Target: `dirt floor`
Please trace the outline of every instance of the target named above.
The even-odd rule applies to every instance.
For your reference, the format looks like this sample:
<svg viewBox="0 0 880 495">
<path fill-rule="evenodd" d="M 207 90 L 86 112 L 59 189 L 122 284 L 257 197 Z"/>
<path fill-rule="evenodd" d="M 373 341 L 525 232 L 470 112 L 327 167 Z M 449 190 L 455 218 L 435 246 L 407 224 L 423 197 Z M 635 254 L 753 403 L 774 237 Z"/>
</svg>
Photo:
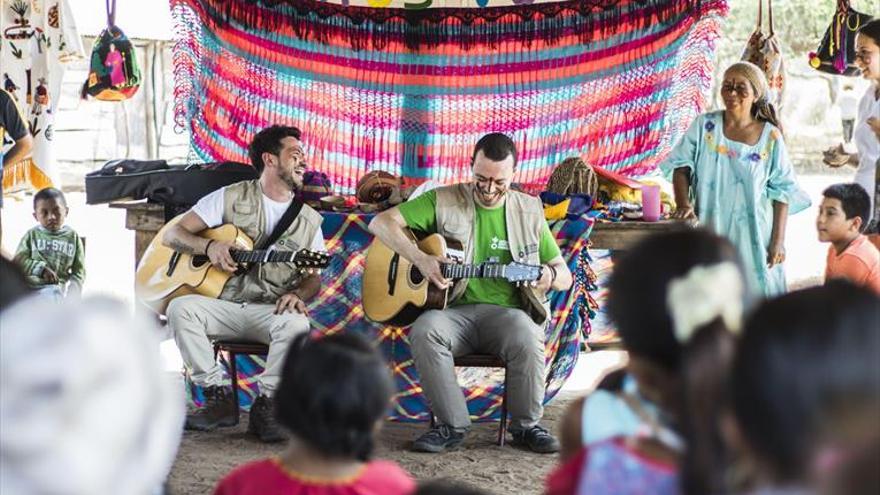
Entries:
<svg viewBox="0 0 880 495">
<path fill-rule="evenodd" d="M 541 455 L 508 445 L 501 447 L 496 445 L 498 423 L 481 423 L 474 426 L 461 448 L 442 454 L 422 454 L 408 451 L 411 441 L 427 428 L 425 424 L 387 422 L 383 428 L 377 457 L 397 461 L 418 480 L 448 478 L 473 485 L 494 494 L 540 494 L 543 490 L 543 479 L 557 462 L 557 455 Z M 185 432 L 169 481 L 170 493 L 174 495 L 210 494 L 220 478 L 238 464 L 282 453 L 284 444 L 265 445 L 246 435 L 247 414 L 243 414 L 241 424 L 236 427 L 221 429 L 211 433 Z M 563 392 L 546 407 L 542 424 L 552 431 L 556 430 L 566 406 L 577 394 Z"/>
</svg>

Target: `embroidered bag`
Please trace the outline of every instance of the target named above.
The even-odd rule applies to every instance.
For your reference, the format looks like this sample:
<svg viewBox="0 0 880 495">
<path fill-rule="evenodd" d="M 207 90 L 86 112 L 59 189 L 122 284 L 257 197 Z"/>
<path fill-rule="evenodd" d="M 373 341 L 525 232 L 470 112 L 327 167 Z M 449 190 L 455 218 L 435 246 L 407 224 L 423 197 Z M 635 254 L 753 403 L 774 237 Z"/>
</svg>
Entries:
<svg viewBox="0 0 880 495">
<path fill-rule="evenodd" d="M 324 173 L 313 170 L 307 170 L 303 177 L 303 187 L 301 193 L 302 200 L 307 204 L 313 207 L 319 208 L 322 206 L 321 199 L 326 196 L 330 196 L 334 194 L 332 184 L 328 176 Z"/>
<path fill-rule="evenodd" d="M 850 7 L 849 0 L 838 0 L 837 8 L 831 23 L 827 29 L 816 52 L 810 52 L 809 57 L 809 63 L 811 67 L 819 71 L 836 75 L 853 76 L 858 76 L 860 71 L 854 62 L 855 58 L 855 36 L 858 29 L 873 17 L 857 12 Z"/>
<path fill-rule="evenodd" d="M 772 0 L 768 0 L 768 22 L 769 33 L 765 35 L 762 30 L 763 10 L 763 0 L 759 0 L 757 23 L 755 31 L 752 33 L 744 50 L 741 59 L 752 63 L 759 67 L 765 74 L 769 86 L 768 101 L 775 106 L 778 111 L 782 104 L 785 85 L 785 78 L 784 63 L 778 40 L 775 36 L 773 25 Z"/>
<path fill-rule="evenodd" d="M 548 181 L 547 187 L 547 191 L 558 194 L 565 195 L 585 194 L 595 198 L 598 188 L 598 180 L 595 172 L 592 167 L 579 157 L 569 157 L 564 160 L 554 168 Z"/>
<path fill-rule="evenodd" d="M 141 73 L 137 63 L 137 59 L 133 44 L 115 24 L 116 0 L 105 0 L 107 15 L 107 26 L 100 34 L 95 42 L 92 50 L 88 77 L 82 88 L 81 96 L 84 100 L 89 95 L 99 100 L 108 101 L 121 101 L 132 97 L 137 91 L 141 82 Z"/>
</svg>

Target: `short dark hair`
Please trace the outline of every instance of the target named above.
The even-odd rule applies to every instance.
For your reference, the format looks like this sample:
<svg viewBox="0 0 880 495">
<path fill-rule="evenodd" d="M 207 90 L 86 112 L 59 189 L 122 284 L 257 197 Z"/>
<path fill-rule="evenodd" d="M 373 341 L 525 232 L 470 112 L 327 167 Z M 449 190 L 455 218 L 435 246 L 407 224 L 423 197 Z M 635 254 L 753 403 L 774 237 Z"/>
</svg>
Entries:
<svg viewBox="0 0 880 495">
<path fill-rule="evenodd" d="M 839 279 L 823 285 L 794 292 L 764 302 L 746 322 L 732 366 L 730 385 L 732 407 L 740 430 L 749 447 L 780 483 L 800 481 L 811 469 L 811 458 L 825 435 L 842 435 L 838 428 L 849 420 L 867 414 L 871 423 L 876 423 L 876 412 L 880 404 L 880 373 L 876 364 L 880 351 L 880 299 L 869 290 Z M 841 419 L 840 413 L 846 413 L 846 419 Z"/>
<path fill-rule="evenodd" d="M 55 200 L 61 203 L 66 207 L 67 206 L 66 199 L 62 191 L 56 188 L 52 187 L 48 187 L 40 190 L 34 195 L 33 200 L 33 205 L 35 210 L 39 201 L 48 200 Z"/>
<path fill-rule="evenodd" d="M 374 432 L 376 424 L 388 411 L 393 388 L 393 383 L 385 358 L 363 338 L 355 334 L 337 334 L 313 340 L 306 333 L 295 338 L 288 349 L 279 386 L 275 395 L 276 415 L 280 423 L 289 429 L 291 433 L 317 451 L 328 457 L 339 457 L 364 461 L 370 459 L 374 446 Z"/>
<path fill-rule="evenodd" d="M 282 147 L 281 142 L 285 137 L 293 137 L 300 141 L 302 133 L 297 127 L 289 126 L 274 125 L 263 129 L 256 134 L 251 142 L 248 150 L 248 154 L 252 164 L 258 173 L 262 173 L 265 165 L 262 158 L 262 154 L 266 152 L 277 155 L 280 151 Z"/>
<path fill-rule="evenodd" d="M 857 34 L 866 36 L 872 39 L 874 43 L 880 46 L 880 18 L 876 19 L 873 19 L 864 24 L 858 31 Z"/>
<path fill-rule="evenodd" d="M 417 489 L 413 495 L 487 495 L 489 493 L 467 484 L 443 479 L 438 480 L 432 480 L 419 484 Z"/>
<path fill-rule="evenodd" d="M 479 151 L 483 151 L 484 155 L 491 160 L 496 161 L 501 161 L 505 159 L 509 156 L 513 156 L 514 168 L 517 166 L 517 154 L 516 147 L 512 139 L 508 136 L 502 133 L 495 132 L 483 136 L 476 144 L 472 156 L 472 166 Z"/>
<path fill-rule="evenodd" d="M 830 186 L 823 191 L 823 196 L 832 199 L 836 199 L 840 201 L 846 218 L 851 219 L 858 216 L 862 221 L 861 230 L 867 227 L 868 222 L 870 219 L 870 198 L 868 194 L 862 186 L 856 183 L 839 183 Z"/>
</svg>

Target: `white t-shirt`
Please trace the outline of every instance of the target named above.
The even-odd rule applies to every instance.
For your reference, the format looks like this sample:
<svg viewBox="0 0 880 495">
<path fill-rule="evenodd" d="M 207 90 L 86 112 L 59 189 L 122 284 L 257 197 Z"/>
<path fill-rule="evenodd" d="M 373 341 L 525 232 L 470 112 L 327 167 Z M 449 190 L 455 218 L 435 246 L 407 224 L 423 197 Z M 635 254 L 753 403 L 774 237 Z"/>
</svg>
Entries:
<svg viewBox="0 0 880 495">
<path fill-rule="evenodd" d="M 203 197 L 193 206 L 191 211 L 198 215 L 209 228 L 217 227 L 223 223 L 223 214 L 225 206 L 224 196 L 225 186 Z M 263 204 L 266 219 L 265 232 L 272 232 L 292 201 L 282 202 L 277 202 L 262 194 Z M 326 251 L 322 231 L 318 228 L 309 248 L 313 251 Z"/>
<path fill-rule="evenodd" d="M 875 184 L 875 177 L 877 162 L 880 157 L 880 141 L 867 123 L 868 117 L 880 118 L 880 100 L 874 97 L 875 86 L 871 84 L 859 103 L 859 113 L 854 130 L 853 139 L 859 154 L 859 165 L 855 177 L 855 182 L 859 183 L 867 191 L 871 201 L 871 212 L 873 207 Z"/>
<path fill-rule="evenodd" d="M 854 90 L 843 90 L 839 98 L 838 105 L 840 109 L 841 120 L 854 120 L 858 117 L 859 103 L 859 98 Z"/>
</svg>

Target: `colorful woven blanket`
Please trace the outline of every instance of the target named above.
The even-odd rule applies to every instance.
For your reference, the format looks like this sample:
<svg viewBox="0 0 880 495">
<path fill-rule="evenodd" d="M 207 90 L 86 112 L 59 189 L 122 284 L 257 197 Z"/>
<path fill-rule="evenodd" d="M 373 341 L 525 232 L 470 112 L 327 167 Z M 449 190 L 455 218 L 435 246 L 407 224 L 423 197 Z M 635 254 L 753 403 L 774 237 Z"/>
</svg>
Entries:
<svg viewBox="0 0 880 495">
<path fill-rule="evenodd" d="M 308 306 L 314 336 L 327 335 L 339 332 L 357 332 L 376 342 L 387 358 L 397 386 L 391 419 L 401 421 L 428 421 L 429 414 L 410 353 L 406 329 L 372 323 L 365 318 L 361 302 L 361 282 L 367 247 L 373 238 L 366 228 L 373 215 L 322 212 L 324 219 L 322 227 L 328 250 L 336 255 L 322 277 L 324 284 L 320 293 Z M 594 289 L 595 277 L 588 263 L 587 245 L 593 222 L 587 219 L 554 222 L 551 226 L 563 255 L 576 279 L 570 291 L 552 293 L 551 302 L 553 317 L 546 330 L 546 387 L 545 402 L 553 398 L 573 370 L 577 360 L 580 342 L 589 333 L 591 316 L 597 307 L 588 291 Z M 458 370 L 460 382 L 473 420 L 498 419 L 503 389 L 503 372 L 472 368 Z M 247 392 L 239 395 L 240 405 L 248 407 L 258 392 L 256 379 L 265 364 L 265 356 L 238 356 L 238 385 Z M 198 404 L 201 392 L 194 390 L 193 398 Z"/>
<path fill-rule="evenodd" d="M 484 133 L 498 131 L 510 134 L 519 148 L 520 162 L 517 178 L 531 192 L 541 191 L 554 165 L 572 154 L 583 154 L 589 162 L 632 176 L 652 171 L 703 107 L 713 71 L 713 47 L 727 0 L 574 0 L 546 3 L 513 0 L 514 5 L 485 8 L 422 8 L 426 3 L 406 3 L 407 8 L 368 8 L 314 0 L 171 0 L 177 31 L 175 50 L 176 123 L 191 133 L 192 147 L 201 160 L 247 160 L 246 147 L 255 131 L 274 123 L 294 124 L 303 129 L 311 166 L 328 174 L 343 194 L 352 194 L 357 180 L 369 170 L 383 170 L 417 181 L 431 179 L 447 184 L 468 176 L 473 145 Z M 388 5 L 377 0 L 369 5 Z"/>
</svg>

